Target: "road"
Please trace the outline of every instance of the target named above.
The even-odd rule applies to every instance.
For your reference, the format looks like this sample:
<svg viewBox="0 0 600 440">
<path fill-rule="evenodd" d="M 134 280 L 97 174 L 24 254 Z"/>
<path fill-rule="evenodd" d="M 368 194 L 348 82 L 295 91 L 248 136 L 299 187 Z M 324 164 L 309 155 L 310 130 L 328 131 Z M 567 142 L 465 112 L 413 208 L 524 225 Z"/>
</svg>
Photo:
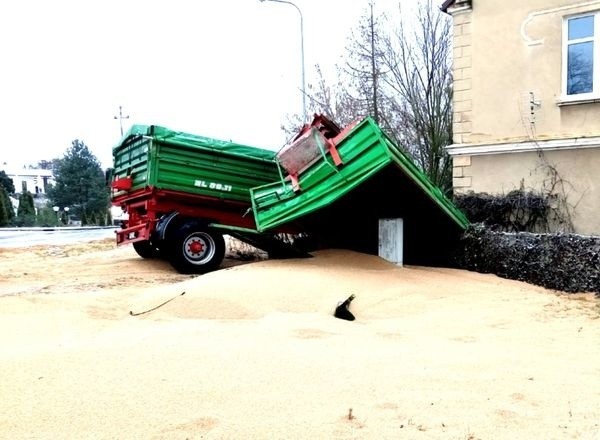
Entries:
<svg viewBox="0 0 600 440">
<path fill-rule="evenodd" d="M 109 238 L 114 238 L 116 227 L 98 228 L 75 228 L 65 227 L 63 228 L 4 228 L 0 229 L 0 248 L 8 248 L 23 247 L 39 245 L 60 245 L 84 242 Z"/>
</svg>

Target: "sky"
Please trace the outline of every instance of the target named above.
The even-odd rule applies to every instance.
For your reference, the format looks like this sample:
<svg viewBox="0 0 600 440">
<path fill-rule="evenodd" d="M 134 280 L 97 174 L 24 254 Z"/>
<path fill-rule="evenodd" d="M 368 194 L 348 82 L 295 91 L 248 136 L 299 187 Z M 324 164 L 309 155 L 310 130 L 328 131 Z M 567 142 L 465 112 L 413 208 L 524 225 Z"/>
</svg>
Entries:
<svg viewBox="0 0 600 440">
<path fill-rule="evenodd" d="M 280 127 L 288 115 L 302 113 L 301 84 L 300 15 L 293 6 L 269 0 L 101 0 L 22 0 L 1 2 L 0 9 L 0 121 L 2 129 L 0 144 L 0 166 L 18 167 L 63 156 L 74 139 L 83 140 L 105 169 L 112 165 L 112 149 L 121 137 L 120 121 L 125 132 L 132 124 L 159 125 L 176 130 L 273 150 L 281 148 L 288 139 Z M 368 0 L 293 0 L 303 15 L 306 83 L 315 80 L 315 64 L 320 64 L 327 75 L 334 75 L 334 64 L 342 64 L 348 37 L 368 8 Z M 398 0 L 376 0 L 375 8 L 397 8 Z M 127 119 L 118 120 L 119 105 Z M 401 0 L 405 5 L 417 0 Z"/>
</svg>

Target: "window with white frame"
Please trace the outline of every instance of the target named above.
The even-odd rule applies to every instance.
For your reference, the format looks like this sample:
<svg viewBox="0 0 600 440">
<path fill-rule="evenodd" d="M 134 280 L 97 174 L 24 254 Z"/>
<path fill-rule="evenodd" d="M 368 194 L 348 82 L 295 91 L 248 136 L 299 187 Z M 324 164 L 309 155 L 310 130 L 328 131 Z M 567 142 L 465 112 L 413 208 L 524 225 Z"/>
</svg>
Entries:
<svg viewBox="0 0 600 440">
<path fill-rule="evenodd" d="M 568 98 L 578 99 L 595 98 L 600 97 L 600 65 L 598 64 L 600 56 L 600 11 L 566 18 L 564 22 L 563 39 L 563 79 L 564 95 Z"/>
</svg>

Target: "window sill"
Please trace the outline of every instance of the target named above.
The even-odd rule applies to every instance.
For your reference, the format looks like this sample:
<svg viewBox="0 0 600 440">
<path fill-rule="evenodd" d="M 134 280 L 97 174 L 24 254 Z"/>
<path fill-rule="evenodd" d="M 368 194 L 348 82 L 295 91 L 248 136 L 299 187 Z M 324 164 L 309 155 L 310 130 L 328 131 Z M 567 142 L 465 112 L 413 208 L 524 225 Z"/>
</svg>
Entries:
<svg viewBox="0 0 600 440">
<path fill-rule="evenodd" d="M 560 107 L 564 106 L 584 104 L 593 103 L 600 103 L 600 96 L 586 97 L 585 98 L 573 96 L 567 97 L 561 97 L 556 100 L 556 105 Z"/>
</svg>

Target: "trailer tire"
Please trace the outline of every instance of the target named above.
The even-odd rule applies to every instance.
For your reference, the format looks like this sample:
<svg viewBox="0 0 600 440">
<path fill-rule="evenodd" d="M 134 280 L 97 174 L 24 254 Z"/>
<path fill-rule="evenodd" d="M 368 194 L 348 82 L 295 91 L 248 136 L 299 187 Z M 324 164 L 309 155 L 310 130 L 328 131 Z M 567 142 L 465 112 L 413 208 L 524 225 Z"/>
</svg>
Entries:
<svg viewBox="0 0 600 440">
<path fill-rule="evenodd" d="M 192 274 L 201 274 L 217 269 L 220 265 L 224 257 L 225 251 L 225 243 L 222 234 L 212 229 L 198 221 L 192 220 L 179 225 L 171 237 L 170 242 L 168 259 L 172 266 L 181 273 Z"/>
<path fill-rule="evenodd" d="M 133 242 L 133 247 L 137 254 L 141 257 L 145 259 L 150 258 L 156 258 L 160 256 L 160 250 L 150 241 L 146 240 L 146 241 Z"/>
</svg>

